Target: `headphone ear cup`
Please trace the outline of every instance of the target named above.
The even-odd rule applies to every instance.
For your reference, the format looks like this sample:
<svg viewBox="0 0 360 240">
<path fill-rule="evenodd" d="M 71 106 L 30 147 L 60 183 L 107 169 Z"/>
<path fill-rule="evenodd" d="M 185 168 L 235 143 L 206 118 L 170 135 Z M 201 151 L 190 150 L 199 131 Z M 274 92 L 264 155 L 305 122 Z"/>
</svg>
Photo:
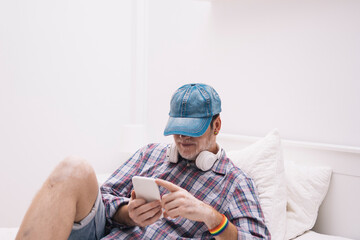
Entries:
<svg viewBox="0 0 360 240">
<path fill-rule="evenodd" d="M 175 144 L 171 144 L 169 145 L 168 145 L 166 154 L 166 158 L 172 163 L 177 163 L 178 161 L 178 152 Z"/>
<path fill-rule="evenodd" d="M 208 151 L 202 151 L 197 157 L 195 163 L 197 167 L 198 168 L 203 171 L 207 171 L 210 170 L 218 158 L 217 155 L 214 154 Z"/>
</svg>

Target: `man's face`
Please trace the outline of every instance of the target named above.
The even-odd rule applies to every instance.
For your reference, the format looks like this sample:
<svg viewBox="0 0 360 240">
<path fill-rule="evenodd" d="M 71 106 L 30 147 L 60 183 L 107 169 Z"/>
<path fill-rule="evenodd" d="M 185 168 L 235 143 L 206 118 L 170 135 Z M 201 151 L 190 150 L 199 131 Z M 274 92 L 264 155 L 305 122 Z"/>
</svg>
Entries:
<svg viewBox="0 0 360 240">
<path fill-rule="evenodd" d="M 210 125 L 207 130 L 202 136 L 198 137 L 192 137 L 181 135 L 173 135 L 179 154 L 184 158 L 190 160 L 195 160 L 199 153 L 205 150 L 213 152 L 216 151 L 216 139 L 212 129 L 211 130 Z"/>
</svg>

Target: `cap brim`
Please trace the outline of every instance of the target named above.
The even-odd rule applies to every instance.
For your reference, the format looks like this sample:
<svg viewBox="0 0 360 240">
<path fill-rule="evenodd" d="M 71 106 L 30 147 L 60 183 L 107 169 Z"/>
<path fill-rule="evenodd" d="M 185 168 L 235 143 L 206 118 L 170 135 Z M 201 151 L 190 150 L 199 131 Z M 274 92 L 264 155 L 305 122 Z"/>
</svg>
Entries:
<svg viewBox="0 0 360 240">
<path fill-rule="evenodd" d="M 199 137 L 203 135 L 207 129 L 210 124 L 212 117 L 204 118 L 179 118 L 169 117 L 166 128 L 165 127 L 164 134 L 166 136 L 175 134 L 178 135 L 182 135 L 194 137 Z"/>
</svg>

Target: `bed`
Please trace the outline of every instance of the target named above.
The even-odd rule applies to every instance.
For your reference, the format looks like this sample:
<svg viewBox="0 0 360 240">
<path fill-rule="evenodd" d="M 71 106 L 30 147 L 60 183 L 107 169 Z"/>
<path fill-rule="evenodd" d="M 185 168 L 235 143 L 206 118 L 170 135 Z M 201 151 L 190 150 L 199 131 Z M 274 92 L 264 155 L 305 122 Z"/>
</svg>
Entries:
<svg viewBox="0 0 360 240">
<path fill-rule="evenodd" d="M 283 203 L 277 206 L 267 203 L 273 212 L 270 220 L 275 220 L 272 224 L 273 228 L 272 234 L 276 233 L 275 239 L 296 239 L 300 240 L 315 239 L 360 239 L 360 223 L 358 219 L 360 214 L 360 148 L 347 146 L 285 140 L 280 138 L 279 130 L 275 129 L 262 138 L 226 134 L 219 135 L 218 141 L 233 161 L 249 173 L 255 180 L 258 190 L 265 180 L 270 183 L 271 178 L 278 178 L 272 184 L 282 186 L 272 193 L 282 195 L 279 199 L 271 199 Z M 275 186 L 263 186 L 265 192 Z M 256 165 L 261 166 L 267 170 L 256 170 Z M 283 195 L 284 185 L 286 186 L 286 196 Z M 264 176 L 268 170 L 269 180 Z M 270 163 L 277 167 L 271 169 Z M 280 174 L 285 172 L 285 176 Z M 284 214 L 284 204 L 286 213 Z"/>
<path fill-rule="evenodd" d="M 278 129 L 274 129 L 262 138 L 221 133 L 218 137 L 218 143 L 225 149 L 228 156 L 249 175 L 253 178 L 257 187 L 267 223 L 274 239 L 319 240 L 333 240 L 360 239 L 359 217 L 360 213 L 360 167 L 360 148 L 347 146 L 338 146 L 326 144 L 293 141 L 281 139 Z M 0 240 L 15 239 L 17 228 L 0 228 Z M 99 183 L 103 182 L 110 173 L 98 174 Z M 113 170 L 120 163 L 110 163 L 109 172 Z M 123 153 L 122 161 L 126 160 L 130 153 Z"/>
</svg>

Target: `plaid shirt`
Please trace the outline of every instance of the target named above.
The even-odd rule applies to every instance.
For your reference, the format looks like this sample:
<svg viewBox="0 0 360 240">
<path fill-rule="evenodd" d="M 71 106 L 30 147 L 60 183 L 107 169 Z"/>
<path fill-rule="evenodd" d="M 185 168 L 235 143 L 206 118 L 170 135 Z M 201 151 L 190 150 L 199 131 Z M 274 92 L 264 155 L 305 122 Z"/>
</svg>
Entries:
<svg viewBox="0 0 360 240">
<path fill-rule="evenodd" d="M 189 165 L 187 160 L 181 160 L 177 163 L 172 163 L 166 160 L 166 153 L 167 145 L 161 144 L 149 144 L 136 152 L 128 161 L 118 168 L 106 182 L 101 186 L 101 190 L 106 213 L 108 235 L 102 239 L 183 239 L 187 238 L 198 239 L 213 239 L 207 227 L 203 222 L 197 222 L 181 217 L 174 219 L 169 219 L 163 218 L 148 226 L 144 227 L 128 227 L 112 221 L 112 217 L 120 206 L 128 202 L 133 188 L 131 178 L 136 175 L 163 179 L 171 182 L 185 189 L 198 199 L 210 205 L 219 212 L 224 214 L 238 229 L 238 239 L 270 239 L 270 234 L 265 224 L 264 217 L 259 202 L 255 187 L 254 182 L 248 177 L 227 158 L 224 151 L 221 158 L 216 162 L 210 171 L 204 172 L 196 168 L 193 163 Z M 168 192 L 165 188 L 160 187 L 160 194 L 162 195 Z"/>
</svg>

